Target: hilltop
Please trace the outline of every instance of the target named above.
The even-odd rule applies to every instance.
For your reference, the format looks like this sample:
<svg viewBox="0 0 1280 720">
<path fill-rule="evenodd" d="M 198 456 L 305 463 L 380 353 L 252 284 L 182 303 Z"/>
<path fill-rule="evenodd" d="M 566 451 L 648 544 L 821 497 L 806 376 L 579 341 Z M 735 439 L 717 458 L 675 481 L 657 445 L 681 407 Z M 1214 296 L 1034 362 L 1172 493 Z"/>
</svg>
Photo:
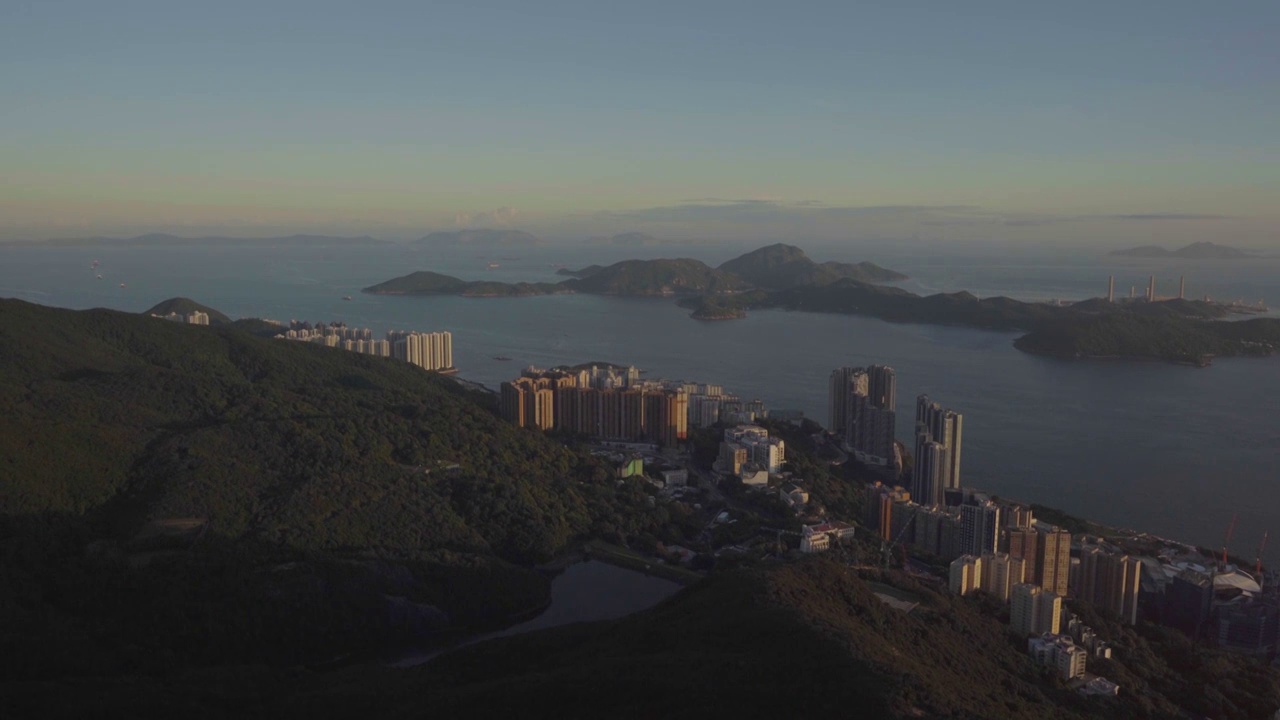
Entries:
<svg viewBox="0 0 1280 720">
<path fill-rule="evenodd" d="M 517 247 L 541 244 L 541 239 L 527 232 L 516 230 L 478 229 L 465 229 L 465 230 L 433 232 L 415 241 L 414 244 L 428 246 L 461 246 L 487 248 L 492 247 Z"/>
<path fill-rule="evenodd" d="M 798 247 L 779 243 L 761 248 L 724 263 L 718 269 L 731 273 L 760 288 L 767 289 L 779 289 L 800 286 L 826 285 L 844 279 L 875 283 L 907 280 L 908 276 L 868 262 L 853 264 L 833 262 L 818 263 L 812 260 Z"/>
<path fill-rule="evenodd" d="M 1114 251 L 1109 254 L 1113 256 L 1149 258 L 1212 259 L 1233 259 L 1249 257 L 1248 253 L 1238 249 L 1206 241 L 1191 244 L 1176 250 L 1171 250 L 1158 246 L 1142 246 Z"/>
<path fill-rule="evenodd" d="M 231 318 L 215 309 L 201 304 L 188 298 L 176 297 L 161 302 L 147 310 L 142 314 L 163 316 L 173 313 L 185 315 L 197 312 L 203 312 L 208 315 L 210 324 L 228 324 L 232 322 Z"/>
<path fill-rule="evenodd" d="M 577 292 L 614 295 L 664 295 L 705 293 L 716 294 L 745 289 L 747 284 L 731 274 L 711 268 L 701 261 L 690 259 L 659 259 L 655 260 L 627 260 L 605 267 L 573 280 L 564 280 L 561 284 Z"/>
<path fill-rule="evenodd" d="M 507 283 L 488 281 L 466 281 L 455 277 L 428 271 L 419 271 L 362 289 L 363 293 L 385 295 L 457 295 L 469 297 L 500 297 L 558 294 L 571 291 L 559 285 L 548 283 Z"/>
</svg>

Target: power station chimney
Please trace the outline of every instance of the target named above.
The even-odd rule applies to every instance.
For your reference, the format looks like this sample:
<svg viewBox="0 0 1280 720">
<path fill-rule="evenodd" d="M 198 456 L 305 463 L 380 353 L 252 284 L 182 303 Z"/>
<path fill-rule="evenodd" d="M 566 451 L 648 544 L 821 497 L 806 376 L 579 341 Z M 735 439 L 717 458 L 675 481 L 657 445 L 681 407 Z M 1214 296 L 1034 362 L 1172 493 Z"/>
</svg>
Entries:
<svg viewBox="0 0 1280 720">
<path fill-rule="evenodd" d="M 1150 302 L 1154 302 L 1156 298 L 1155 289 L 1155 276 L 1151 274 L 1149 281 L 1149 286 L 1147 294 L 1147 300 Z"/>
<path fill-rule="evenodd" d="M 1132 300 L 1135 298 L 1136 288 L 1136 286 L 1131 286 L 1129 297 L 1129 299 Z"/>
<path fill-rule="evenodd" d="M 1178 298 L 1183 300 L 1185 297 L 1185 276 L 1180 276 L 1180 280 Z"/>
<path fill-rule="evenodd" d="M 1108 302 L 1114 302 L 1114 275 L 1109 276 L 1108 291 Z"/>
</svg>

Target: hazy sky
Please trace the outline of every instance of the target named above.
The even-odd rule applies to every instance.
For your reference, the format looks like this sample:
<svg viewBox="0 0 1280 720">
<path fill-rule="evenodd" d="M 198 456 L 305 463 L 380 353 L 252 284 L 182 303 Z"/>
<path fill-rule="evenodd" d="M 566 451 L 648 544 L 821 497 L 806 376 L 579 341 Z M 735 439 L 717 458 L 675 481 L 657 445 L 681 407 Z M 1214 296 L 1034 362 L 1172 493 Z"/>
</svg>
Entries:
<svg viewBox="0 0 1280 720">
<path fill-rule="evenodd" d="M 1254 246 L 1280 245 L 1280 2 L 851 2 L 425 2 L 72 2 L 8 0 L 0 5 L 0 237 L 18 238 L 171 231 L 246 235 L 300 231 L 404 237 L 456 226 L 509 226 L 562 236 L 640 230 L 671 237 L 999 237 L 1054 241 L 1223 239 Z"/>
</svg>

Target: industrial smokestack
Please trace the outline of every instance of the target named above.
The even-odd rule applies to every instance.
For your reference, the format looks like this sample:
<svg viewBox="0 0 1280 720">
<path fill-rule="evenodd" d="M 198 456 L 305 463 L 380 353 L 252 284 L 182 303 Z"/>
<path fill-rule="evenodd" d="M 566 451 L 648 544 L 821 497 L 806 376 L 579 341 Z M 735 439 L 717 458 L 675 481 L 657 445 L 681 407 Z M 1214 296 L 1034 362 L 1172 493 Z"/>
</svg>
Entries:
<svg viewBox="0 0 1280 720">
<path fill-rule="evenodd" d="M 1185 299 L 1185 276 L 1180 276 L 1179 292 L 1178 297 L 1180 299 Z"/>
<path fill-rule="evenodd" d="M 1109 276 L 1108 291 L 1108 302 L 1114 302 L 1114 275 Z"/>
<path fill-rule="evenodd" d="M 1154 302 L 1156 298 L 1156 285 L 1155 276 L 1151 275 L 1149 279 L 1149 286 L 1147 294 L 1147 300 L 1150 302 Z"/>
</svg>

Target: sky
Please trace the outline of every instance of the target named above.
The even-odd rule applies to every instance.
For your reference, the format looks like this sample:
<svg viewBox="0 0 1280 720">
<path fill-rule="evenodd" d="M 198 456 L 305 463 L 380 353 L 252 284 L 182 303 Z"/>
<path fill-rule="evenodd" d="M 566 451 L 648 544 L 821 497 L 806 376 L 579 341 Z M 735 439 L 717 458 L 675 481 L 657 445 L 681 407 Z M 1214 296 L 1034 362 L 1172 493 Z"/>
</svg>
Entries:
<svg viewBox="0 0 1280 720">
<path fill-rule="evenodd" d="M 676 239 L 955 240 L 989 238 L 1034 243 L 1179 243 L 1207 238 L 1249 247 L 1280 247 L 1280 2 L 885 2 L 520 2 L 99 2 L 8 0 L 0 5 L 0 240 L 164 232 L 245 236 L 307 232 L 405 238 L 456 227 L 512 227 L 556 238 L 638 231 Z"/>
</svg>

